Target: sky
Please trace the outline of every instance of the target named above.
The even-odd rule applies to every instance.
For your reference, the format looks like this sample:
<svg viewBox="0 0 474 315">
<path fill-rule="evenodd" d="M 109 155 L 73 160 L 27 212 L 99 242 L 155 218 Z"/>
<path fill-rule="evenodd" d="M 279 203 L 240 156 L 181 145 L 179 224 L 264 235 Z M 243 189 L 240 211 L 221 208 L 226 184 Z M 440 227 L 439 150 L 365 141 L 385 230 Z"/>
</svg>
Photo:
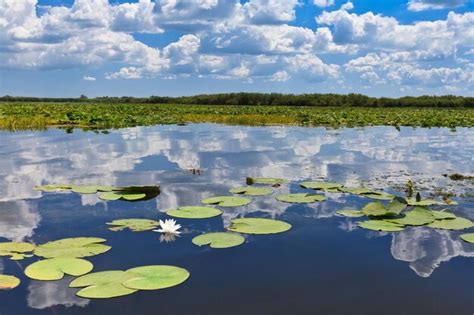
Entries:
<svg viewBox="0 0 474 315">
<path fill-rule="evenodd" d="M 96 96 L 173 96 L 228 92 L 329 93 L 360 93 L 373 96 L 438 95 L 448 94 L 474 96 L 474 0 L 388 0 L 380 1 L 358 0 L 351 1 L 326 0 L 65 0 L 0 0 L 0 95 L 61 97 Z"/>
</svg>

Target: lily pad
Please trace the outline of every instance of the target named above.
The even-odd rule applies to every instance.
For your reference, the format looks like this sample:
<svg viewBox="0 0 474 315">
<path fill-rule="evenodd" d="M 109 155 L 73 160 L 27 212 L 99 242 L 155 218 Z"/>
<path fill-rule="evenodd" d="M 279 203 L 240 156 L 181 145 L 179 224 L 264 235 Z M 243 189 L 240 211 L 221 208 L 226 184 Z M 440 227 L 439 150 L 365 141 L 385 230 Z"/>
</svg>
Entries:
<svg viewBox="0 0 474 315">
<path fill-rule="evenodd" d="M 232 207 L 243 206 L 248 205 L 251 201 L 250 199 L 242 197 L 228 196 L 217 196 L 215 197 L 208 198 L 201 201 L 205 204 L 213 204 L 224 207 Z"/>
<path fill-rule="evenodd" d="M 413 206 L 427 206 L 436 205 L 443 204 L 433 199 L 428 199 L 417 201 L 416 198 L 406 198 L 406 201 L 408 205 Z"/>
<path fill-rule="evenodd" d="M 168 215 L 173 217 L 191 219 L 202 219 L 215 217 L 221 215 L 222 211 L 218 209 L 210 207 L 192 206 L 179 207 L 180 208 L 167 211 Z"/>
<path fill-rule="evenodd" d="M 243 187 L 233 188 L 229 190 L 230 193 L 237 194 L 241 194 L 251 196 L 257 196 L 268 195 L 273 193 L 273 189 L 266 187 L 258 187 L 246 186 L 248 187 Z"/>
<path fill-rule="evenodd" d="M 75 185 L 71 186 L 71 191 L 81 194 L 93 194 L 97 193 L 97 186 L 78 186 Z"/>
<path fill-rule="evenodd" d="M 336 212 L 338 214 L 347 217 L 362 217 L 366 214 L 359 210 L 340 210 Z"/>
<path fill-rule="evenodd" d="M 358 226 L 367 229 L 377 231 L 394 232 L 398 232 L 404 230 L 404 226 L 395 223 L 389 222 L 382 220 L 370 220 L 366 221 L 358 222 Z"/>
<path fill-rule="evenodd" d="M 382 216 L 387 215 L 387 210 L 384 205 L 379 201 L 375 202 L 372 202 L 367 204 L 362 208 L 361 212 L 368 216 Z"/>
<path fill-rule="evenodd" d="M 134 278 L 134 275 L 121 270 L 113 270 L 109 271 L 106 271 L 91 273 L 80 277 L 74 280 L 70 283 L 69 287 L 76 288 L 85 287 L 77 292 L 76 295 L 80 297 L 94 299 L 102 299 L 118 297 L 128 295 L 137 292 L 137 290 L 125 287 L 122 283 L 127 280 Z"/>
<path fill-rule="evenodd" d="M 466 242 L 470 243 L 474 243 L 474 233 L 468 233 L 460 235 L 460 238 Z"/>
<path fill-rule="evenodd" d="M 109 225 L 114 226 L 108 229 L 114 231 L 119 231 L 123 230 L 127 228 L 134 232 L 138 232 L 152 230 L 159 226 L 159 222 L 154 220 L 144 219 L 121 219 L 117 220 L 114 220 L 111 222 L 105 224 Z"/>
<path fill-rule="evenodd" d="M 67 191 L 71 189 L 71 186 L 69 185 L 44 185 L 40 186 L 35 186 L 34 189 L 37 190 L 45 192 L 52 192 Z"/>
<path fill-rule="evenodd" d="M 406 209 L 407 205 L 404 199 L 399 197 L 396 197 L 390 202 L 386 208 L 389 215 L 390 214 L 399 215 L 402 211 Z"/>
<path fill-rule="evenodd" d="M 63 278 L 65 273 L 72 276 L 80 276 L 85 274 L 89 272 L 93 269 L 93 265 L 88 261 L 83 259 L 73 258 L 53 258 L 51 259 L 41 260 L 30 265 L 25 269 L 25 275 L 32 279 L 37 280 L 59 280 Z"/>
<path fill-rule="evenodd" d="M 257 177 L 255 178 L 249 177 L 246 178 L 246 182 L 248 185 L 257 184 L 267 184 L 271 185 L 278 184 L 282 184 L 287 183 L 287 180 L 282 178 L 278 178 L 262 177 Z"/>
<path fill-rule="evenodd" d="M 223 232 L 218 232 L 216 233 L 208 233 L 197 236 L 192 239 L 192 242 L 196 245 L 201 246 L 206 245 L 210 245 L 211 248 L 217 248 L 221 249 L 224 248 L 228 248 L 238 246 L 245 242 L 245 238 L 238 234 Z"/>
<path fill-rule="evenodd" d="M 315 181 L 306 181 L 306 182 L 299 183 L 302 187 L 310 189 L 318 190 L 337 189 L 343 187 L 343 185 L 338 183 L 325 182 Z"/>
<path fill-rule="evenodd" d="M 439 211 L 431 210 L 431 214 L 433 215 L 436 220 L 449 219 L 455 219 L 456 217 L 456 215 L 452 213 L 443 211 Z"/>
<path fill-rule="evenodd" d="M 231 220 L 231 225 L 229 228 L 230 231 L 241 233 L 250 234 L 273 234 L 285 232 L 291 229 L 291 225 L 283 221 L 271 219 L 261 218 L 239 218 Z"/>
<path fill-rule="evenodd" d="M 322 201 L 326 200 L 326 196 L 318 194 L 296 193 L 297 194 L 287 194 L 277 195 L 276 199 L 283 202 L 292 203 L 310 203 Z"/>
<path fill-rule="evenodd" d="M 20 283 L 20 279 L 17 279 L 19 278 L 13 276 L 0 274 L 0 290 L 8 290 L 16 288 Z"/>
<path fill-rule="evenodd" d="M 404 217 L 400 218 L 392 219 L 388 219 L 384 220 L 392 223 L 396 223 L 400 225 L 404 225 L 419 226 L 428 224 L 435 221 L 435 217 L 432 215 L 431 211 L 425 208 L 421 207 L 414 207 L 414 209 L 410 211 L 404 212 Z"/>
<path fill-rule="evenodd" d="M 34 254 L 38 256 L 47 258 L 68 257 L 78 258 L 98 255 L 108 251 L 112 247 L 99 243 L 105 242 L 105 239 L 92 237 L 79 237 L 77 238 L 68 238 L 50 242 L 40 245 L 35 249 Z"/>
<path fill-rule="evenodd" d="M 473 222 L 468 219 L 464 218 L 457 217 L 454 219 L 450 219 L 436 220 L 428 225 L 429 227 L 438 229 L 453 230 L 461 230 L 470 228 L 474 226 Z"/>
<path fill-rule="evenodd" d="M 342 187 L 338 188 L 339 191 L 345 193 L 350 193 L 359 195 L 362 194 L 368 193 L 372 192 L 370 190 L 366 188 L 348 187 Z"/>
<path fill-rule="evenodd" d="M 124 193 L 110 192 L 106 192 L 99 195 L 99 199 L 107 201 L 112 201 L 121 199 L 123 200 L 132 201 L 141 200 L 147 197 L 148 196 L 144 193 Z"/>
<path fill-rule="evenodd" d="M 380 200 L 391 200 L 395 198 L 395 195 L 389 194 L 384 192 L 370 191 L 372 192 L 360 194 L 361 196 L 373 199 Z"/>
<path fill-rule="evenodd" d="M 174 266 L 158 265 L 152 266 L 144 266 L 130 269 L 126 271 L 127 275 L 132 273 L 133 277 L 121 283 L 127 288 L 137 290 L 157 290 L 176 286 L 186 281 L 190 275 L 186 269 Z"/>
<path fill-rule="evenodd" d="M 26 253 L 32 252 L 35 248 L 35 245 L 29 243 L 21 242 L 2 242 L 4 243 L 0 243 L 0 256 L 10 256 L 11 261 L 12 260 L 20 260 L 24 258 Z"/>
</svg>

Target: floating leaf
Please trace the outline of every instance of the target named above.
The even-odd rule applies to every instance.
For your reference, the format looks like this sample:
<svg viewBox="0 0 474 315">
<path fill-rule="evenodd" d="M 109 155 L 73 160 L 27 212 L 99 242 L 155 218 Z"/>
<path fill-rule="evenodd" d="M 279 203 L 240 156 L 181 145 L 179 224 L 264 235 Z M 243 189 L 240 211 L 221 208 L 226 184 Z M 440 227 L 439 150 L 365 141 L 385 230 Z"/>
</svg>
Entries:
<svg viewBox="0 0 474 315">
<path fill-rule="evenodd" d="M 121 199 L 125 200 L 130 201 L 140 200 L 145 198 L 148 196 L 144 193 L 122 193 L 110 192 L 106 192 L 99 195 L 99 199 L 107 201 L 112 201 Z"/>
<path fill-rule="evenodd" d="M 386 208 L 386 209 L 389 215 L 390 214 L 399 215 L 405 208 L 406 210 L 407 205 L 404 200 L 403 198 L 396 197 L 390 202 Z"/>
<path fill-rule="evenodd" d="M 441 204 L 443 204 L 435 200 L 431 199 L 419 200 L 418 202 L 416 198 L 406 198 L 406 201 L 408 205 L 413 206 L 428 206 Z"/>
<path fill-rule="evenodd" d="M 474 233 L 468 233 L 460 235 L 460 238 L 466 242 L 470 243 L 474 243 Z"/>
<path fill-rule="evenodd" d="M 21 242 L 2 242 L 4 243 L 0 243 L 0 256 L 10 256 L 11 261 L 12 260 L 20 260 L 24 258 L 25 257 L 25 253 L 31 252 L 35 249 L 35 245 L 29 243 Z"/>
<path fill-rule="evenodd" d="M 122 198 L 122 196 L 121 194 L 117 194 L 112 192 L 106 192 L 99 195 L 99 199 L 106 201 L 113 201 L 118 200 Z"/>
<path fill-rule="evenodd" d="M 250 196 L 257 196 L 268 195 L 274 192 L 273 191 L 272 189 L 267 187 L 254 187 L 248 186 L 246 187 L 233 188 L 228 192 L 236 194 L 242 194 Z"/>
<path fill-rule="evenodd" d="M 92 263 L 88 262 L 87 260 L 75 258 L 53 258 L 51 259 L 41 260 L 30 265 L 25 269 L 25 275 L 32 279 L 37 280 L 59 280 L 63 278 L 65 273 L 72 276 L 80 276 L 85 274 L 91 271 L 93 267 Z"/>
<path fill-rule="evenodd" d="M 186 207 L 181 207 L 175 210 L 175 209 L 167 211 L 168 215 L 173 217 L 191 219 L 202 219 L 215 217 L 221 215 L 222 211 L 215 208 L 210 207 L 192 206 L 184 206 Z"/>
<path fill-rule="evenodd" d="M 379 201 L 375 202 L 372 202 L 367 204 L 362 208 L 361 212 L 368 216 L 382 216 L 387 215 L 387 210 L 383 204 Z"/>
<path fill-rule="evenodd" d="M 419 226 L 428 224 L 436 220 L 435 219 L 430 210 L 422 207 L 415 207 L 413 210 L 405 212 L 404 213 L 405 216 L 401 218 L 391 219 L 386 219 L 385 221 L 396 223 L 400 225 L 404 225 Z"/>
<path fill-rule="evenodd" d="M 405 228 L 404 227 L 398 224 L 381 220 L 370 220 L 366 221 L 358 222 L 358 226 L 366 229 L 378 231 L 395 232 L 401 231 Z"/>
<path fill-rule="evenodd" d="M 218 232 L 216 233 L 208 233 L 197 236 L 192 239 L 192 242 L 196 245 L 201 246 L 206 245 L 210 245 L 211 248 L 220 248 L 218 249 L 234 247 L 242 244 L 245 242 L 245 238 L 238 234 L 223 232 Z"/>
<path fill-rule="evenodd" d="M 72 257 L 77 258 L 97 255 L 108 251 L 111 247 L 100 243 L 107 241 L 101 238 L 87 237 L 79 237 L 77 238 L 68 238 L 50 242 L 40 245 L 35 249 L 34 254 L 38 256 L 47 258 L 64 257 Z"/>
<path fill-rule="evenodd" d="M 429 227 L 438 229 L 453 230 L 461 230 L 473 227 L 474 225 L 471 221 L 465 218 L 456 217 L 455 219 L 449 219 L 437 220 L 427 225 L 429 226 Z"/>
<path fill-rule="evenodd" d="M 362 194 L 368 193 L 372 192 L 370 190 L 366 188 L 348 187 L 342 187 L 338 188 L 339 191 L 345 193 L 350 193 L 359 195 Z"/>
<path fill-rule="evenodd" d="M 257 184 L 268 184 L 272 185 L 277 184 L 282 184 L 287 182 L 287 180 L 286 179 L 278 178 L 272 178 L 260 177 L 254 178 L 248 177 L 246 178 L 246 182 L 248 185 Z"/>
<path fill-rule="evenodd" d="M 277 195 L 276 199 L 283 202 L 294 203 L 310 203 L 327 200 L 325 199 L 327 198 L 323 195 L 315 194 L 299 193 L 295 193 L 297 194 L 287 194 Z"/>
<path fill-rule="evenodd" d="M 133 274 L 133 277 L 127 280 L 122 283 L 125 287 L 136 290 L 157 290 L 172 287 L 180 284 L 186 281 L 190 275 L 186 269 L 174 266 L 158 265 L 152 266 L 144 266 L 130 269 L 125 272 L 128 274 Z"/>
<path fill-rule="evenodd" d="M 456 215 L 452 213 L 443 211 L 439 211 L 431 210 L 431 214 L 433 215 L 436 220 L 449 219 L 455 219 L 456 217 Z"/>
<path fill-rule="evenodd" d="M 230 231 L 248 234 L 272 234 L 281 233 L 287 231 L 291 229 L 291 225 L 283 221 L 271 219 L 259 218 L 239 218 L 231 220 L 231 225 L 229 228 Z"/>
<path fill-rule="evenodd" d="M 366 215 L 362 212 L 363 211 L 358 210 L 340 210 L 336 212 L 338 214 L 347 217 L 361 217 Z"/>
<path fill-rule="evenodd" d="M 202 202 L 206 204 L 213 204 L 225 207 L 230 207 L 243 206 L 248 205 L 251 201 L 250 199 L 242 197 L 228 196 L 215 196 L 217 197 L 206 198 L 208 199 L 203 199 Z"/>
<path fill-rule="evenodd" d="M 85 194 L 95 194 L 97 191 L 97 186 L 79 186 L 73 185 L 72 187 L 71 185 L 71 190 L 76 193 Z"/>
<path fill-rule="evenodd" d="M 390 194 L 382 192 L 370 191 L 372 192 L 360 194 L 362 195 L 361 196 L 373 199 L 380 200 L 391 200 L 395 198 L 395 195 Z"/>
<path fill-rule="evenodd" d="M 0 290 L 9 290 L 15 288 L 20 284 L 20 280 L 16 277 L 13 276 L 0 274 Z"/>
<path fill-rule="evenodd" d="M 303 187 L 309 189 L 320 190 L 337 189 L 342 187 L 344 185 L 337 183 L 326 182 L 314 181 L 306 181 L 299 184 Z"/>
<path fill-rule="evenodd" d="M 131 294 L 137 292 L 137 290 L 128 288 L 121 284 L 124 282 L 136 276 L 125 272 L 126 271 L 116 270 L 106 271 L 91 273 L 80 277 L 74 280 L 70 283 L 69 287 L 76 288 L 85 287 L 76 293 L 77 296 L 85 298 L 98 299 L 119 297 Z"/>
<path fill-rule="evenodd" d="M 159 226 L 159 222 L 154 220 L 144 219 L 120 219 L 118 220 L 114 220 L 106 224 L 110 225 L 115 227 L 109 228 L 109 229 L 113 231 L 119 231 L 127 228 L 134 232 L 136 232 L 152 230 Z"/>
<path fill-rule="evenodd" d="M 41 186 L 35 186 L 34 189 L 37 190 L 45 192 L 54 192 L 70 190 L 71 188 L 71 186 L 67 185 L 45 185 Z"/>
</svg>

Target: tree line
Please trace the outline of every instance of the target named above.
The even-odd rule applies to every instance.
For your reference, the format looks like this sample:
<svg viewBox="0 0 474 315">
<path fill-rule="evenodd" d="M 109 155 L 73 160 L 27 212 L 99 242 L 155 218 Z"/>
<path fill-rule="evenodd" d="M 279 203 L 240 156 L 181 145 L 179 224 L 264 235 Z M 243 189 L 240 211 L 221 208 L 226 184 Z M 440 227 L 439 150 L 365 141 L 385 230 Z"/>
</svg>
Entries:
<svg viewBox="0 0 474 315">
<path fill-rule="evenodd" d="M 111 97 L 107 96 L 92 98 L 88 98 L 83 95 L 77 98 L 52 98 L 30 97 L 6 96 L 0 97 L 0 102 L 67 102 L 90 103 L 132 103 L 173 104 L 220 105 L 242 105 L 257 106 L 261 105 L 284 106 L 329 106 L 378 107 L 447 107 L 451 108 L 474 107 L 474 97 L 467 97 L 450 95 L 438 96 L 409 96 L 397 98 L 389 98 L 383 97 L 377 98 L 355 93 L 349 94 L 291 94 L 269 93 L 223 93 L 219 94 L 204 94 L 192 96 L 173 97 L 159 96 L 152 96 L 144 98 L 130 97 Z"/>
</svg>

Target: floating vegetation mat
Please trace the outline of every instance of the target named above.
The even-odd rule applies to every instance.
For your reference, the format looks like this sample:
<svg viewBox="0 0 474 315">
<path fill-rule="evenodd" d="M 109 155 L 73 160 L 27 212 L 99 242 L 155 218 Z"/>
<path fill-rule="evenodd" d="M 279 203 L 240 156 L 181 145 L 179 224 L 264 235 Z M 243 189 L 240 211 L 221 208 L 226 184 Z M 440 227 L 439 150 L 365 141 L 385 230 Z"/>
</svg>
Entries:
<svg viewBox="0 0 474 315">
<path fill-rule="evenodd" d="M 28 265 L 23 273 L 32 280 L 53 281 L 62 279 L 66 275 L 77 277 L 70 284 L 70 288 L 80 288 L 76 296 L 93 299 L 104 299 L 129 295 L 141 290 L 159 290 L 182 284 L 191 276 L 186 269 L 177 266 L 157 265 L 137 267 L 126 270 L 110 270 L 90 273 L 94 268 L 93 264 L 84 258 L 106 253 L 112 248 L 105 244 L 106 239 L 95 237 L 75 237 L 56 240 L 37 245 L 25 242 L 0 242 L 0 255 L 15 260 L 19 260 L 36 256 L 41 259 Z M 417 228 L 424 227 L 445 230 L 464 230 L 474 227 L 474 223 L 449 211 L 429 208 L 445 204 L 452 205 L 456 202 L 444 202 L 433 199 L 422 199 L 418 193 L 415 197 L 405 198 L 382 191 L 376 191 L 361 187 L 345 187 L 340 183 L 317 181 L 312 180 L 299 183 L 300 187 L 313 191 L 318 190 L 318 194 L 308 192 L 280 194 L 270 198 L 289 203 L 310 203 L 321 202 L 334 197 L 333 193 L 350 194 L 377 200 L 367 203 L 359 209 L 345 209 L 337 211 L 338 215 L 358 220 L 357 226 L 364 229 L 389 233 L 402 231 L 408 227 Z M 203 199 L 202 203 L 213 206 L 190 205 L 168 210 L 165 215 L 179 219 L 205 220 L 221 216 L 225 212 L 218 207 L 236 207 L 248 205 L 254 200 L 273 193 L 273 189 L 267 185 L 278 187 L 289 182 L 283 178 L 250 177 L 246 179 L 247 186 L 229 189 L 232 194 L 251 196 L 252 199 L 240 196 L 217 196 Z M 264 235 L 269 235 L 287 232 L 293 228 L 291 224 L 281 220 L 257 217 L 239 217 L 230 220 L 230 226 L 225 230 L 206 233 L 199 232 L 192 240 L 192 244 L 209 249 L 229 249 L 246 244 L 246 238 L 241 234 Z M 99 198 L 106 200 L 143 200 L 159 194 L 159 186 L 135 186 L 123 187 L 101 186 L 48 185 L 35 188 L 47 192 L 71 191 L 82 194 L 99 194 Z M 181 225 L 173 219 L 124 218 L 105 223 L 110 231 L 161 232 L 160 241 L 173 241 L 181 232 Z M 20 285 L 20 280 L 14 276 L 0 274 L 0 290 L 12 289 Z M 474 244 L 474 233 L 466 233 L 459 236 L 465 242 Z"/>
<path fill-rule="evenodd" d="M 70 191 L 75 193 L 84 194 L 98 194 L 99 199 L 106 201 L 122 200 L 129 201 L 148 200 L 154 198 L 160 194 L 160 186 L 132 186 L 118 187 L 110 186 L 88 185 L 81 186 L 75 185 L 66 185 L 60 184 L 58 185 L 51 185 L 35 186 L 35 189 L 44 192 L 66 192 Z"/>
</svg>

